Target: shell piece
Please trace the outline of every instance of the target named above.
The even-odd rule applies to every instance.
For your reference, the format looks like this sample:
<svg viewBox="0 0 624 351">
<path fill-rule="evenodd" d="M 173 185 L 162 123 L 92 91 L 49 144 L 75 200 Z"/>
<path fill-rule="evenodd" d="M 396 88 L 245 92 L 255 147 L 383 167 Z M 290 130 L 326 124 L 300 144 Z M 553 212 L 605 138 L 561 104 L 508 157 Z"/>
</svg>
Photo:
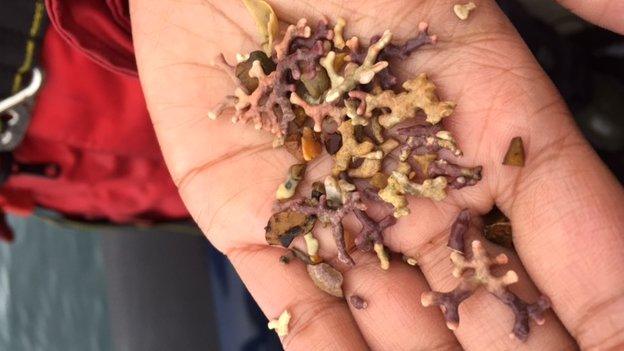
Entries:
<svg viewBox="0 0 624 351">
<path fill-rule="evenodd" d="M 251 14 L 256 24 L 262 40 L 261 45 L 265 53 L 270 56 L 272 52 L 275 38 L 277 37 L 279 31 L 278 20 L 272 8 L 266 1 L 258 0 L 242 0 L 247 9 Z"/>
<path fill-rule="evenodd" d="M 342 282 L 343 284 L 343 275 L 329 264 L 325 263 L 320 263 L 315 265 L 307 265 L 307 271 L 312 280 L 318 288 L 333 296 L 339 297 L 343 297 Z"/>
<path fill-rule="evenodd" d="M 265 229 L 266 232 L 265 237 L 266 241 L 271 245 L 280 245 L 284 247 L 288 247 L 296 236 L 304 234 L 312 230 L 315 223 L 315 218 L 307 215 L 300 212 L 287 210 L 287 211 L 278 212 L 271 217 Z"/>
</svg>

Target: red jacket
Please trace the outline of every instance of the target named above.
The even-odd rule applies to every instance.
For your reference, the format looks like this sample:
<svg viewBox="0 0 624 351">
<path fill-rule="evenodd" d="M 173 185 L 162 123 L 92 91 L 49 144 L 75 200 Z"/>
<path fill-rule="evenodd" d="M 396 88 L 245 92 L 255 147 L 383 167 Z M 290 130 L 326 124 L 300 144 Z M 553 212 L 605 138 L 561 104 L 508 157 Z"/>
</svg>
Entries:
<svg viewBox="0 0 624 351">
<path fill-rule="evenodd" d="M 163 161 L 150 121 L 136 72 L 127 2 L 119 0 L 45 0 L 51 24 L 46 33 L 41 52 L 41 64 L 46 74 L 45 84 L 37 98 L 28 132 L 23 142 L 13 154 L 20 162 L 53 162 L 60 165 L 62 173 L 58 180 L 20 174 L 12 176 L 0 191 L 0 204 L 9 212 L 28 213 L 35 205 L 49 208 L 74 217 L 126 223 L 138 220 L 170 220 L 188 217 Z"/>
</svg>

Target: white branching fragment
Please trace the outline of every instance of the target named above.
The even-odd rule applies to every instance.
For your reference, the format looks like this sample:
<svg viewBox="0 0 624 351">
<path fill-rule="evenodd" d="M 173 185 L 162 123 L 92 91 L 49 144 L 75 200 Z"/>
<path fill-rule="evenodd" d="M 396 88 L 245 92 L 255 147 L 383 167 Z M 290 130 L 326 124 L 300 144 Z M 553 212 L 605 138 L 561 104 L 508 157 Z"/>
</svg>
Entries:
<svg viewBox="0 0 624 351">
<path fill-rule="evenodd" d="M 376 253 L 378 258 L 380 262 L 380 267 L 384 270 L 388 270 L 390 265 L 389 257 L 387 252 L 384 247 L 383 244 L 379 243 L 375 243 L 373 248 Z"/>
<path fill-rule="evenodd" d="M 392 38 L 392 33 L 387 30 L 383 34 L 379 41 L 369 47 L 366 57 L 361 65 L 351 64 L 347 64 L 344 70 L 344 76 L 340 75 L 336 70 L 334 62 L 337 54 L 333 51 L 330 51 L 327 56 L 320 60 L 321 65 L 327 70 L 331 83 L 331 89 L 326 93 L 325 102 L 333 102 L 340 98 L 343 94 L 352 90 L 359 84 L 367 84 L 371 82 L 375 74 L 384 69 L 388 66 L 388 62 L 384 61 L 376 62 L 378 56 L 381 50 L 389 44 Z"/>
<path fill-rule="evenodd" d="M 464 4 L 456 4 L 453 6 L 453 10 L 455 14 L 459 19 L 463 20 L 467 20 L 469 16 L 471 11 L 472 11 L 477 8 L 476 7 L 475 3 L 471 2 Z"/>
<path fill-rule="evenodd" d="M 277 318 L 279 319 L 272 320 L 268 322 L 268 330 L 275 330 L 278 336 L 282 337 L 287 335 L 289 331 L 289 324 L 291 317 L 290 313 L 286 310 Z"/>
</svg>

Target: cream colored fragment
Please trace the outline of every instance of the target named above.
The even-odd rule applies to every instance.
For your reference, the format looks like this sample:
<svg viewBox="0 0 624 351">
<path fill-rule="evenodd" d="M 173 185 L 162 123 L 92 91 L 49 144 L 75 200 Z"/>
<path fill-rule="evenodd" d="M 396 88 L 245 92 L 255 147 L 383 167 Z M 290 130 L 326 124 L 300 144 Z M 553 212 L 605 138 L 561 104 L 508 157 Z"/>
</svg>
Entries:
<svg viewBox="0 0 624 351">
<path fill-rule="evenodd" d="M 307 252 L 313 264 L 320 263 L 321 259 L 319 255 L 318 256 L 319 247 L 319 243 L 317 239 L 313 236 L 312 232 L 310 232 L 304 235 L 304 239 L 306 243 Z"/>
<path fill-rule="evenodd" d="M 517 273 L 512 270 L 507 271 L 505 275 L 498 277 L 492 275 L 490 268 L 491 266 L 507 264 L 508 258 L 504 253 L 492 258 L 488 255 L 482 244 L 479 240 L 474 240 L 471 244 L 473 256 L 469 261 L 463 255 L 458 252 L 451 253 L 451 260 L 454 266 L 452 275 L 458 278 L 461 277 L 465 270 L 469 269 L 474 270 L 474 277 L 489 291 L 493 293 L 499 293 L 507 286 L 516 283 L 519 279 Z"/>
<path fill-rule="evenodd" d="M 372 142 L 366 140 L 361 143 L 358 143 L 354 134 L 355 132 L 354 127 L 351 121 L 347 120 L 340 124 L 338 130 L 342 136 L 342 146 L 334 156 L 334 161 L 333 174 L 337 176 L 341 172 L 347 170 L 351 162 L 354 157 L 360 157 L 369 153 L 374 150 L 375 146 Z"/>
<path fill-rule="evenodd" d="M 448 184 L 446 178 L 441 176 L 433 179 L 427 179 L 421 184 L 411 182 L 406 174 L 396 171 L 394 171 L 388 179 L 388 183 L 386 187 L 379 192 L 379 196 L 385 201 L 393 205 L 395 209 L 394 214 L 396 218 L 409 214 L 408 202 L 405 196 L 406 194 L 430 198 L 436 201 L 442 201 L 446 196 L 445 190 Z"/>
<path fill-rule="evenodd" d="M 445 130 L 443 130 L 436 133 L 437 143 L 441 148 L 447 149 L 451 151 L 455 156 L 462 156 L 462 151 L 459 149 L 455 140 L 450 132 Z"/>
<path fill-rule="evenodd" d="M 270 5 L 266 1 L 258 0 L 242 0 L 245 6 L 252 16 L 256 24 L 262 40 L 261 45 L 264 52 L 270 57 L 272 54 L 274 42 L 278 34 L 279 30 L 278 19 Z"/>
<path fill-rule="evenodd" d="M 390 265 L 389 257 L 383 245 L 384 244 L 376 243 L 373 248 L 376 253 L 378 258 L 380 262 L 380 267 L 384 270 L 388 270 Z"/>
<path fill-rule="evenodd" d="M 344 18 L 338 18 L 333 30 L 334 31 L 334 35 L 333 42 L 335 47 L 341 50 L 345 47 L 345 41 L 343 35 L 343 31 L 346 25 L 346 22 Z"/>
<path fill-rule="evenodd" d="M 276 200 L 284 200 L 292 198 L 295 195 L 297 187 L 299 183 L 303 177 L 305 170 L 305 164 L 295 164 L 289 168 L 288 174 L 286 180 L 280 184 L 276 192 Z"/>
<path fill-rule="evenodd" d="M 418 263 L 419 262 L 415 259 L 411 257 L 407 257 L 406 259 L 406 263 L 407 263 L 412 266 L 416 266 Z"/>
<path fill-rule="evenodd" d="M 361 125 L 366 126 L 369 122 L 369 118 L 366 116 L 359 115 L 357 112 L 358 106 L 358 104 L 352 101 L 346 100 L 345 103 L 344 113 L 350 118 L 353 125 Z"/>
<path fill-rule="evenodd" d="M 327 201 L 334 204 L 342 204 L 342 193 L 338 181 L 334 177 L 330 175 L 324 179 L 324 184 L 326 196 Z"/>
<path fill-rule="evenodd" d="M 237 53 L 236 55 L 236 59 L 237 63 L 240 63 L 245 62 L 250 58 L 250 54 L 245 54 Z"/>
<path fill-rule="evenodd" d="M 379 41 L 369 47 L 366 57 L 361 65 L 349 64 L 345 68 L 344 76 L 340 75 L 335 69 L 334 63 L 336 55 L 335 51 L 330 51 L 327 56 L 320 60 L 321 65 L 326 69 L 331 81 L 331 89 L 326 93 L 325 102 L 332 102 L 337 100 L 343 94 L 354 89 L 359 84 L 367 84 L 371 82 L 375 74 L 382 70 L 388 66 L 388 61 L 375 62 L 380 51 L 389 44 L 392 38 L 392 33 L 387 30 L 383 34 Z"/>
<path fill-rule="evenodd" d="M 426 121 L 431 124 L 437 124 L 444 118 L 449 116 L 453 111 L 455 107 L 455 103 L 448 101 L 440 101 L 436 93 L 436 85 L 429 79 L 425 73 L 421 73 L 418 77 L 404 82 L 402 86 L 406 91 L 397 94 L 391 90 L 387 90 L 377 94 L 369 94 L 366 99 L 366 114 L 371 115 L 373 110 L 378 109 L 390 109 L 389 113 L 384 114 L 379 117 L 380 124 L 386 128 L 390 128 L 399 123 L 412 118 L 416 117 L 419 111 L 423 111 L 427 116 Z"/>
<path fill-rule="evenodd" d="M 386 187 L 380 190 L 378 194 L 381 199 L 393 205 L 394 209 L 393 213 L 394 217 L 399 218 L 403 216 L 408 215 L 410 212 L 409 208 L 407 207 L 408 203 L 401 186 L 394 175 L 399 172 L 394 171 L 392 176 L 388 177 Z"/>
<path fill-rule="evenodd" d="M 286 310 L 277 318 L 279 319 L 272 320 L 268 322 L 268 330 L 275 330 L 278 336 L 282 337 L 287 335 L 289 331 L 289 324 L 291 317 L 290 313 Z"/>
<path fill-rule="evenodd" d="M 393 172 L 392 177 L 394 177 L 400 185 L 400 188 L 403 193 L 418 196 L 430 198 L 436 201 L 442 201 L 446 196 L 445 190 L 448 184 L 446 178 L 442 176 L 437 177 L 433 179 L 427 179 L 421 184 L 411 182 L 406 175 L 398 172 Z"/>
<path fill-rule="evenodd" d="M 471 11 L 472 11 L 477 8 L 476 7 L 475 3 L 471 2 L 464 4 L 456 4 L 453 6 L 453 10 L 455 14 L 459 19 L 463 20 L 467 20 L 469 16 Z"/>
<path fill-rule="evenodd" d="M 395 148 L 399 146 L 400 144 L 396 139 L 390 138 L 384 142 L 380 145 L 380 149 L 383 151 L 384 155 L 386 155 L 392 152 Z"/>
</svg>

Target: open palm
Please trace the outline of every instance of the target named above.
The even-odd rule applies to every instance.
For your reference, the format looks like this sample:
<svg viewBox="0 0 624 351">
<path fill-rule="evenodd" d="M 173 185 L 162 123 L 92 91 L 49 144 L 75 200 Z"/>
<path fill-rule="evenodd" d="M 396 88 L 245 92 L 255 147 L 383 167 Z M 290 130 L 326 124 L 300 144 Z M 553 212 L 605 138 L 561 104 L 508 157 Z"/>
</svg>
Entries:
<svg viewBox="0 0 624 351">
<path fill-rule="evenodd" d="M 285 348 L 297 350 L 365 350 L 498 349 L 564 350 L 578 347 L 602 349 L 624 345 L 624 192 L 578 132 L 561 98 L 494 1 L 483 0 L 469 21 L 461 22 L 452 13 L 453 0 L 270 1 L 280 19 L 292 23 L 303 16 L 314 22 L 323 15 L 346 18 L 348 33 L 365 39 L 389 27 L 399 41 L 413 35 L 423 20 L 438 37 L 438 45 L 422 49 L 400 65 L 402 79 L 427 72 L 443 98 L 458 103 L 454 115 L 444 121 L 446 128 L 453 132 L 464 153 L 461 165 L 483 165 L 484 178 L 477 186 L 451 191 L 445 201 L 436 204 L 427 199 L 411 199 L 412 215 L 403 218 L 385 234 L 385 243 L 391 250 L 418 258 L 419 270 L 394 260 L 389 272 L 380 270 L 373 254 L 353 254 L 357 264 L 353 269 L 338 265 L 345 275 L 345 295 L 358 294 L 370 301 L 367 310 L 358 310 L 314 287 L 301 263 L 282 265 L 277 261 L 284 250 L 266 246 L 263 229 L 271 213 L 275 191 L 294 159 L 285 150 L 271 148 L 271 137 L 242 124 L 233 125 L 227 118 L 211 121 L 206 114 L 234 87 L 225 74 L 210 64 L 221 51 L 232 62 L 235 55 L 257 49 L 254 23 L 240 1 L 193 0 L 133 1 L 130 7 L 140 76 L 154 125 L 169 168 L 186 206 L 210 241 L 227 255 L 267 316 L 275 317 L 287 308 L 293 316 L 290 333 L 283 340 Z M 448 291 L 458 282 L 451 276 L 446 241 L 449 226 L 459 210 L 466 207 L 485 214 L 495 203 L 512 219 L 517 256 L 510 252 L 511 266 L 521 277 L 511 289 L 528 302 L 536 300 L 538 289 L 551 298 L 553 307 L 544 326 L 534 327 L 526 344 L 508 338 L 514 316 L 506 307 L 487 293 L 478 293 L 462 305 L 460 327 L 452 334 L 437 309 L 421 307 L 420 294 L 430 289 Z M 501 161 L 511 137 L 523 136 L 528 156 L 525 168 L 501 166 Z M 327 170 L 322 159 L 310 165 L 311 178 L 321 178 Z M 321 240 L 323 255 L 331 258 L 335 245 Z"/>
</svg>

